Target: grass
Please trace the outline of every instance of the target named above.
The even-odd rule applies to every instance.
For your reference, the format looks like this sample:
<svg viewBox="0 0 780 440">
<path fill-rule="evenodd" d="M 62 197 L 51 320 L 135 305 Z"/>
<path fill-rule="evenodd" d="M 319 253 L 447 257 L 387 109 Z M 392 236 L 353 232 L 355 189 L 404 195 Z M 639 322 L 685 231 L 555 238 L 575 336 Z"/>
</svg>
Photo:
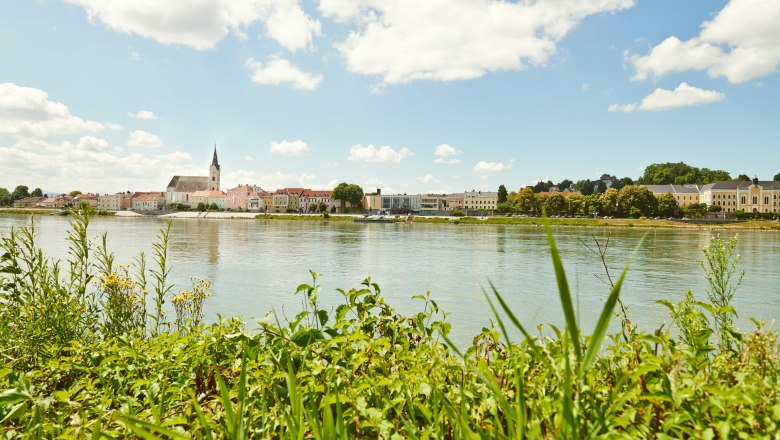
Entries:
<svg viewBox="0 0 780 440">
<path fill-rule="evenodd" d="M 398 314 L 370 278 L 354 288 L 334 291 L 341 303 L 333 309 L 321 309 L 318 273 L 294 289 L 303 306 L 298 315 L 282 318 L 272 312 L 251 327 L 235 317 L 204 327 L 199 321 L 198 304 L 187 305 L 189 316 L 167 317 L 163 310 L 173 298 L 206 299 L 207 280 L 196 280 L 191 291 L 178 292 L 166 281 L 168 224 L 154 247 L 149 270 L 142 255 L 130 267 L 117 265 L 107 250 L 106 237 L 95 247 L 88 240 L 89 217 L 75 215 L 70 235 L 71 257 L 65 262 L 51 262 L 36 246 L 33 226 L 3 236 L 0 264 L 0 432 L 6 438 L 275 438 L 295 439 L 378 438 L 450 439 L 455 438 L 778 438 L 780 414 L 780 349 L 776 334 L 761 323 L 746 333 L 729 328 L 728 344 L 722 344 L 722 315 L 735 313 L 728 303 L 738 285 L 718 276 L 738 264 L 716 236 L 708 248 L 704 274 L 726 290 L 725 307 L 694 301 L 670 305 L 676 327 L 644 333 L 632 326 L 626 313 L 614 313 L 629 267 L 629 261 L 606 294 L 602 313 L 588 336 L 575 316 L 568 282 L 551 228 L 547 226 L 550 254 L 566 325 L 547 337 L 532 335 L 494 288 L 484 294 L 496 325 L 477 334 L 469 347 L 457 347 L 449 341 L 450 322 L 430 293 L 417 295 L 418 313 Z M 616 317 L 622 321 L 621 333 L 608 334 L 609 322 Z M 515 327 L 524 339 L 511 340 L 509 328 Z M 68 265 L 68 276 L 57 267 Z"/>
</svg>

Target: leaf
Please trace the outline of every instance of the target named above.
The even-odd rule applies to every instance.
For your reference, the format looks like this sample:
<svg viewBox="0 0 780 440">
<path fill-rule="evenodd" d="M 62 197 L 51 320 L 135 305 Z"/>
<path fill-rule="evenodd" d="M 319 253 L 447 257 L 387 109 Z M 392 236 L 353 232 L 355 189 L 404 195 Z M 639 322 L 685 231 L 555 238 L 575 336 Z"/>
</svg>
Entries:
<svg viewBox="0 0 780 440">
<path fill-rule="evenodd" d="M 318 318 L 321 326 L 323 326 L 327 323 L 329 316 L 326 310 L 319 310 L 317 313 Z"/>
<path fill-rule="evenodd" d="M 305 347 L 317 341 L 326 339 L 325 338 L 324 334 L 320 331 L 316 329 L 300 329 L 293 334 L 290 339 L 296 344 L 302 347 Z"/>
<path fill-rule="evenodd" d="M 14 389 L 9 389 L 0 394 L 0 404 L 11 405 L 27 400 L 30 396 L 28 393 Z"/>
<path fill-rule="evenodd" d="M 566 321 L 575 351 L 578 355 L 581 351 L 579 336 L 579 329 L 577 324 L 571 296 L 565 272 L 552 232 L 548 218 L 544 214 L 543 216 L 554 268 L 560 297 Z"/>
</svg>

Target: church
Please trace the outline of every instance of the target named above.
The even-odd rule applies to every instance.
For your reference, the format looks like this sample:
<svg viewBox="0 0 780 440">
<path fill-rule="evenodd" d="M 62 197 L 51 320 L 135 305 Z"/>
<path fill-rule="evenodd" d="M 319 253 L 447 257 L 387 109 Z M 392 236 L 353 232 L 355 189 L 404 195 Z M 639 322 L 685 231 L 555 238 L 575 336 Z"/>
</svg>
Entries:
<svg viewBox="0 0 780 440">
<path fill-rule="evenodd" d="M 165 198 L 166 204 L 179 203 L 189 206 L 195 204 L 202 199 L 201 195 L 205 193 L 220 192 L 220 166 L 218 161 L 216 145 L 215 144 L 212 162 L 209 168 L 209 176 L 173 176 L 166 189 Z"/>
</svg>

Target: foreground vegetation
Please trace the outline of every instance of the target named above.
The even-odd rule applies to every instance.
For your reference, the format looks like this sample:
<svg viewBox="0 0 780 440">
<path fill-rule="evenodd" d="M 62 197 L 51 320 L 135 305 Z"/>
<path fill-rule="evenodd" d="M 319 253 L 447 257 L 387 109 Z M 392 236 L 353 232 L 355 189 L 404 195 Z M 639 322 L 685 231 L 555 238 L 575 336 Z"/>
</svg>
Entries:
<svg viewBox="0 0 780 440">
<path fill-rule="evenodd" d="M 628 266 L 610 285 L 601 317 L 588 337 L 576 320 L 566 277 L 551 232 L 547 230 L 566 327 L 552 328 L 551 336 L 534 336 L 515 317 L 496 290 L 485 295 L 497 326 L 483 330 L 464 351 L 449 342 L 446 315 L 428 294 L 419 295 L 420 312 L 407 316 L 396 313 L 369 278 L 358 288 L 337 291 L 344 301 L 332 311 L 320 308 L 317 274 L 295 291 L 302 301 L 302 312 L 287 320 L 270 313 L 254 330 L 236 318 L 205 326 L 201 324 L 203 303 L 210 294 L 210 282 L 194 278 L 191 289 L 177 291 L 169 284 L 168 239 L 170 224 L 162 230 L 149 260 L 142 254 L 129 266 L 116 264 L 104 236 L 95 246 L 88 241 L 89 214 L 73 216 L 69 262 L 52 262 L 36 247 L 33 227 L 14 231 L 2 238 L 0 300 L 0 433 L 3 437 L 184 438 L 576 438 L 605 436 L 629 438 L 778 438 L 780 414 L 780 350 L 775 333 L 760 323 L 749 333 L 734 328 L 731 300 L 742 278 L 732 242 L 715 237 L 705 250 L 702 265 L 708 280 L 707 300 L 701 303 L 688 294 L 680 304 L 666 303 L 675 326 L 645 333 L 635 328 L 619 297 Z M 621 331 L 609 336 L 607 328 L 616 309 Z M 510 340 L 510 332 L 524 335 L 523 340 Z"/>
</svg>

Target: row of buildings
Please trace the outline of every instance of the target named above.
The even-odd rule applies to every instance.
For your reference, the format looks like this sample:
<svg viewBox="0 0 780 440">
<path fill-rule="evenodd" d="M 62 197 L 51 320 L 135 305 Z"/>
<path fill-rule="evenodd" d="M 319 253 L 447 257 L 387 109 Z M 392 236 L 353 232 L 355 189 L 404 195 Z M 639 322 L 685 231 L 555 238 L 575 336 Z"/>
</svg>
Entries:
<svg viewBox="0 0 780 440">
<path fill-rule="evenodd" d="M 752 181 L 720 181 L 705 185 L 646 185 L 656 195 L 669 193 L 674 196 L 679 206 L 683 207 L 695 203 L 702 203 L 708 206 L 719 206 L 723 212 L 728 213 L 739 211 L 750 213 L 771 213 L 780 211 L 780 181 L 760 181 L 755 177 Z"/>
<path fill-rule="evenodd" d="M 100 210 L 115 210 L 156 211 L 164 208 L 175 209 L 180 205 L 195 209 L 201 205 L 222 210 L 265 212 L 273 213 L 322 211 L 335 212 L 341 208 L 341 202 L 333 198 L 333 191 L 302 188 L 284 188 L 269 192 L 256 185 L 242 184 L 223 192 L 220 188 L 221 169 L 215 145 L 208 176 L 173 176 L 164 192 L 133 193 L 129 192 L 103 195 L 81 194 L 71 197 L 66 195 L 48 198 L 27 197 L 14 203 L 19 207 L 61 207 L 78 205 L 85 202 Z M 671 193 L 681 208 L 695 203 L 720 206 L 725 214 L 737 211 L 763 213 L 780 212 L 780 181 L 721 181 L 706 185 L 646 185 L 656 195 Z M 487 213 L 497 210 L 499 193 L 473 190 L 461 193 L 445 194 L 382 194 L 378 188 L 376 193 L 365 195 L 362 207 L 370 213 L 392 212 L 399 213 L 411 212 L 426 215 L 446 214 L 458 210 L 468 213 Z M 572 187 L 561 191 L 554 186 L 547 195 L 558 192 L 566 197 L 575 193 Z M 611 187 L 612 177 L 604 175 L 601 182 L 609 181 L 606 187 Z"/>
</svg>

